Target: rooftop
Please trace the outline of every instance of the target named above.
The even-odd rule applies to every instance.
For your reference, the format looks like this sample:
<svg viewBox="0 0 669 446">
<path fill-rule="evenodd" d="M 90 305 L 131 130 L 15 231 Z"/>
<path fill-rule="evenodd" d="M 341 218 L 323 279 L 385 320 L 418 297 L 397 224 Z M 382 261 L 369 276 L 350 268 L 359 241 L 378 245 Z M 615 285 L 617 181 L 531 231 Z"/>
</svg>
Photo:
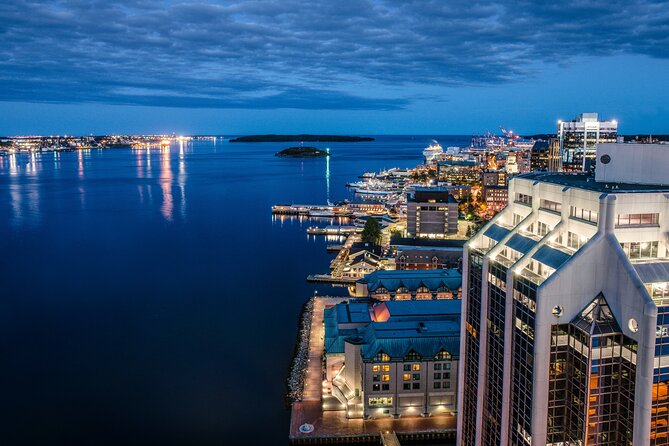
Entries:
<svg viewBox="0 0 669 446">
<path fill-rule="evenodd" d="M 520 175 L 517 178 L 549 183 L 568 187 L 572 187 L 604 193 L 648 193 L 655 192 L 659 193 L 669 191 L 669 185 L 634 184 L 628 183 L 624 183 L 596 182 L 594 174 L 586 173 L 568 173 L 546 172 L 533 172 Z"/>
<path fill-rule="evenodd" d="M 381 287 L 389 291 L 394 291 L 402 287 L 406 288 L 410 291 L 416 291 L 419 287 L 424 286 L 433 291 L 443 287 L 452 290 L 456 290 L 460 288 L 462 283 L 462 274 L 455 269 L 434 269 L 432 270 L 380 270 L 372 273 L 359 280 L 358 283 L 367 284 L 368 291 L 373 291 Z"/>
</svg>

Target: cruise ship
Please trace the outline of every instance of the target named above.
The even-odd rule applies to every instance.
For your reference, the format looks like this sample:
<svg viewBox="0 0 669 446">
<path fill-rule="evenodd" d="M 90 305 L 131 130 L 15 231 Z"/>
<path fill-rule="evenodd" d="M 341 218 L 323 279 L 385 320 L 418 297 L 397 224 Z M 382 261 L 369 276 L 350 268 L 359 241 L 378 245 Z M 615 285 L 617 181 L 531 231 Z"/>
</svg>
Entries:
<svg viewBox="0 0 669 446">
<path fill-rule="evenodd" d="M 443 153 L 442 147 L 436 140 L 432 140 L 431 144 L 423 150 L 423 155 L 425 159 L 425 163 L 428 164 L 435 160 L 437 157 Z"/>
</svg>

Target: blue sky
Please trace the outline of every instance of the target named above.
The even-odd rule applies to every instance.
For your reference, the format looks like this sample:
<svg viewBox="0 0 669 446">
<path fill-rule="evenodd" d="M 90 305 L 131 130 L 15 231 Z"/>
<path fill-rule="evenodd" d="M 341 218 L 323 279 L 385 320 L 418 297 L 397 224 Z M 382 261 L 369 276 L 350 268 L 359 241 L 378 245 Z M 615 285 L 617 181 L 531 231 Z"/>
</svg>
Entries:
<svg viewBox="0 0 669 446">
<path fill-rule="evenodd" d="M 669 2 L 632 0 L 541 2 L 432 1 L 292 0 L 222 1 L 90 0 L 34 1 L 4 0 L 0 10 L 0 134 L 62 134 L 167 132 L 232 134 L 274 132 L 467 134 L 497 129 L 500 124 L 521 133 L 554 132 L 556 119 L 569 119 L 581 112 L 596 111 L 605 118 L 618 119 L 621 133 L 669 133 Z"/>
</svg>

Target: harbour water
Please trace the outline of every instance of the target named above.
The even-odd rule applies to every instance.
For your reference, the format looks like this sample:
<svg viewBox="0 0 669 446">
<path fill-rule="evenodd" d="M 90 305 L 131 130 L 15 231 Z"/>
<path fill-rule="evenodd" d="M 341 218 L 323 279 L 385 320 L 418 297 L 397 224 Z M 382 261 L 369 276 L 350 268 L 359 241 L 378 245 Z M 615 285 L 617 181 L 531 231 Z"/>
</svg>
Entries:
<svg viewBox="0 0 669 446">
<path fill-rule="evenodd" d="M 277 158 L 273 154 L 291 144 L 194 141 L 159 149 L 116 149 L 0 156 L 0 360 L 0 380 L 3 384 L 0 419 L 3 444 L 14 445 L 168 445 L 287 444 L 289 414 L 284 402 L 285 382 L 294 344 L 300 307 L 316 290 L 320 294 L 344 294 L 344 290 L 305 282 L 308 274 L 327 272 L 331 254 L 326 253 L 326 238 L 305 234 L 312 222 L 289 217 L 271 217 L 270 206 L 279 203 L 319 204 L 351 197 L 344 185 L 364 172 L 393 167 L 412 167 L 421 162 L 423 148 L 435 137 L 443 147 L 467 144 L 469 137 L 433 136 L 379 136 L 375 142 L 313 144 L 330 148 L 331 158 L 305 159 Z"/>
</svg>

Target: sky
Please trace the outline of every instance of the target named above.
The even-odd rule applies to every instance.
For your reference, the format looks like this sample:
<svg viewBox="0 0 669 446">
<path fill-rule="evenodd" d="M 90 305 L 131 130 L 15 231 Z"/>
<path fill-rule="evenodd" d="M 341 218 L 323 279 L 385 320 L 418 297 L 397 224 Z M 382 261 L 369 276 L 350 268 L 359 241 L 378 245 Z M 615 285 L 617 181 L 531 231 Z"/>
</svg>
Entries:
<svg viewBox="0 0 669 446">
<path fill-rule="evenodd" d="M 295 132 L 373 134 L 467 134 L 498 130 L 500 124 L 521 134 L 554 132 L 557 119 L 571 119 L 581 112 L 599 112 L 602 118 L 618 120 L 620 133 L 669 133 L 669 1 L 633 0 L 566 0 L 561 2 L 433 0 L 258 0 L 254 1 L 72 0 L 32 1 L 4 0 L 0 4 L 0 134 L 180 133 L 203 134 L 288 133 Z"/>
</svg>

